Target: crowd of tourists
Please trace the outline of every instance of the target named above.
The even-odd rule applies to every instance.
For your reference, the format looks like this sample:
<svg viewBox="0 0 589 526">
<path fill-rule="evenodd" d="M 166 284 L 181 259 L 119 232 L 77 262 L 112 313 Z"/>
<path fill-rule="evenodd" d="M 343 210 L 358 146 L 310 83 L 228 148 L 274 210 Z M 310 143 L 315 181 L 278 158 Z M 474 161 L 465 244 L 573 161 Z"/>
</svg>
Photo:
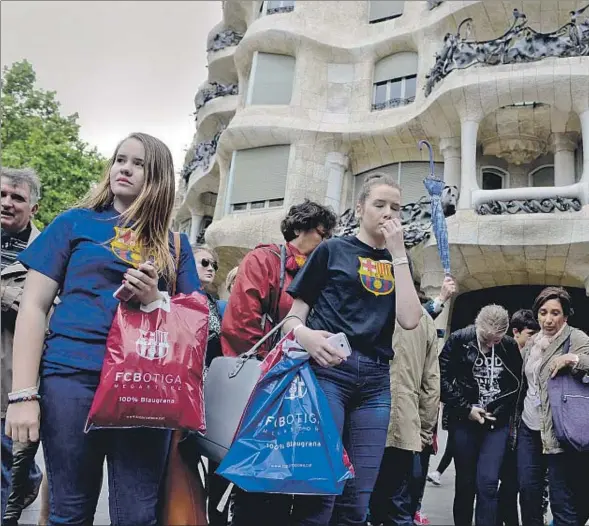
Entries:
<svg viewBox="0 0 589 526">
<path fill-rule="evenodd" d="M 354 471 L 340 495 L 296 495 L 244 491 L 215 472 L 219 464 L 205 461 L 207 523 L 216 526 L 319 526 L 428 524 L 421 507 L 427 480 L 436 486 L 453 459 L 456 472 L 453 517 L 458 526 L 544 525 L 548 502 L 555 526 L 579 526 L 589 520 L 589 450 L 573 446 L 562 439 L 560 417 L 573 419 L 571 434 L 587 428 L 589 396 L 568 400 L 573 412 L 555 406 L 549 390 L 556 378 L 569 377 L 586 387 L 589 383 L 589 336 L 566 323 L 574 311 L 569 293 L 561 287 L 546 287 L 531 306 L 511 314 L 501 305 L 489 304 L 473 315 L 472 324 L 445 337 L 434 321 L 458 288 L 452 277 L 446 277 L 436 298 L 429 298 L 421 291 L 405 247 L 401 219 L 401 187 L 384 173 L 365 179 L 355 207 L 360 226 L 356 235 L 332 237 L 338 219 L 329 207 L 307 200 L 290 208 L 280 225 L 284 243 L 257 245 L 227 276 L 228 301 L 220 301 L 214 291 L 220 262 L 217 252 L 207 245 L 194 248 L 183 234 L 177 259 L 171 225 L 175 186 L 171 152 L 160 140 L 139 132 L 120 141 L 99 184 L 77 206 L 61 214 L 40 233 L 32 221 L 41 201 L 41 184 L 34 170 L 2 168 L 2 511 L 5 524 L 17 524 L 23 509 L 41 495 L 40 524 L 92 525 L 107 465 L 110 521 L 117 526 L 166 524 L 162 495 L 173 430 L 143 427 L 85 431 L 86 420 L 100 381 L 108 334 L 118 307 L 117 291 L 123 286 L 130 305 L 148 306 L 161 299 L 163 291 L 205 295 L 209 311 L 205 369 L 218 357 L 244 355 L 281 321 L 310 357 L 311 368 L 323 392 Z M 449 433 L 446 448 L 437 469 L 429 471 L 430 456 L 437 453 L 438 423 Z M 352 353 L 331 345 L 328 338 L 345 333 Z M 40 443 L 45 463 L 43 472 L 35 462 Z M 268 343 L 259 355 L 263 358 L 272 348 Z"/>
</svg>

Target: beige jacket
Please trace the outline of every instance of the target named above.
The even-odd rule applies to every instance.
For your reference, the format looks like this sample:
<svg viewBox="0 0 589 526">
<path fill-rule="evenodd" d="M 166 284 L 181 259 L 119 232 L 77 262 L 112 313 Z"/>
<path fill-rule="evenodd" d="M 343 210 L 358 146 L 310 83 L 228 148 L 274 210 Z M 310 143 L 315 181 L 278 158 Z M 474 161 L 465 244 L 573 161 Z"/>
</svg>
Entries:
<svg viewBox="0 0 589 526">
<path fill-rule="evenodd" d="M 6 413 L 8 394 L 12 389 L 12 352 L 14 333 L 13 335 L 12 322 L 10 327 L 6 327 L 6 321 L 8 317 L 14 318 L 18 311 L 27 272 L 27 270 L 20 262 L 16 262 L 1 271 L 1 308 L 2 312 L 1 347 L 0 353 L 1 359 L 1 417 L 4 418 Z M 39 230 L 32 224 L 31 234 L 28 242 L 28 246 L 40 234 Z"/>
<path fill-rule="evenodd" d="M 563 353 L 566 340 L 570 336 L 570 344 L 569 353 L 579 355 L 579 362 L 576 369 L 581 373 L 589 373 L 589 336 L 580 330 L 567 326 L 559 336 L 544 351 L 539 371 L 539 385 L 542 419 L 540 430 L 544 454 L 551 454 L 564 452 L 555 435 L 551 408 L 549 400 L 548 385 L 550 374 L 550 364 L 555 357 L 559 356 Z M 523 353 L 523 379 L 518 400 L 517 423 L 519 428 L 524 399 L 526 395 L 528 383 L 525 374 L 525 368 L 535 337 L 529 339 Z"/>
<path fill-rule="evenodd" d="M 412 451 L 420 452 L 424 446 L 432 443 L 434 429 L 437 422 L 440 397 L 440 374 L 438 356 L 438 339 L 435 325 L 429 314 L 424 310 L 419 324 L 414 330 L 404 330 L 397 323 L 393 338 L 393 347 L 395 355 L 390 367 L 392 404 L 386 446 Z"/>
</svg>

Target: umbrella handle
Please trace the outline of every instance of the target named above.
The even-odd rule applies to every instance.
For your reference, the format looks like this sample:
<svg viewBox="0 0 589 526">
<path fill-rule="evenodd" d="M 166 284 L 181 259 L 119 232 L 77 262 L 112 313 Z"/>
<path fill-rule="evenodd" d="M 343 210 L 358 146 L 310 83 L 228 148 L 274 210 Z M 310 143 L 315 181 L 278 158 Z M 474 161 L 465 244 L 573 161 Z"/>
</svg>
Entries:
<svg viewBox="0 0 589 526">
<path fill-rule="evenodd" d="M 428 141 L 424 140 L 419 140 L 418 145 L 420 151 L 422 150 L 424 145 L 428 147 L 429 153 L 430 174 L 433 178 L 434 174 L 434 169 L 433 150 L 431 145 Z"/>
</svg>

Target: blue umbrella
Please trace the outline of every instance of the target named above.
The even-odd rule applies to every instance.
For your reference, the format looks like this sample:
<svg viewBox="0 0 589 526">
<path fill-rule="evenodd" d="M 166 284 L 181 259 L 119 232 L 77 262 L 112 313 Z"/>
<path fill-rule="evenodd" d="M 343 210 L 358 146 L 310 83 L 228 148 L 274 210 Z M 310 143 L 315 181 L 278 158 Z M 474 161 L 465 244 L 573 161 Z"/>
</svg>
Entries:
<svg viewBox="0 0 589 526">
<path fill-rule="evenodd" d="M 431 218 L 433 231 L 436 238 L 437 246 L 443 268 L 446 276 L 450 276 L 450 254 L 447 227 L 442 205 L 441 201 L 441 197 L 445 184 L 443 180 L 436 177 L 434 173 L 434 169 L 433 152 L 431 144 L 427 141 L 421 140 L 418 144 L 419 149 L 422 150 L 423 146 L 427 146 L 429 153 L 430 173 L 427 178 L 423 181 L 426 188 L 431 199 Z"/>
</svg>

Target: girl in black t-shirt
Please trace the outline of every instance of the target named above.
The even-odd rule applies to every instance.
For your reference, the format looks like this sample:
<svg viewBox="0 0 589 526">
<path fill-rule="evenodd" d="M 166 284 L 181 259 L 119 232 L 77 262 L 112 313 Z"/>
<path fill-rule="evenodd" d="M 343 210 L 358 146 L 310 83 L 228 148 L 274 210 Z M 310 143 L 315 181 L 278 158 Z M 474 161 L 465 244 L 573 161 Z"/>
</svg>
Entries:
<svg viewBox="0 0 589 526">
<path fill-rule="evenodd" d="M 364 524 L 371 494 L 375 483 L 385 446 L 390 410 L 389 362 L 393 355 L 392 336 L 396 318 L 404 329 L 413 329 L 418 325 L 422 312 L 411 276 L 406 255 L 400 218 L 401 195 L 399 186 L 387 176 L 378 174 L 364 181 L 355 211 L 361 222 L 358 236 L 331 239 L 317 247 L 287 291 L 296 299 L 289 314 L 294 317 L 285 323 L 285 331 L 294 329 L 297 340 L 310 353 L 317 378 L 329 402 L 336 424 L 342 432 L 343 441 L 355 469 L 356 477 L 348 481 L 342 497 L 296 497 L 292 513 L 293 523 L 299 526 Z M 342 331 L 348 338 L 352 351 L 350 357 L 328 344 L 327 337 Z"/>
</svg>

